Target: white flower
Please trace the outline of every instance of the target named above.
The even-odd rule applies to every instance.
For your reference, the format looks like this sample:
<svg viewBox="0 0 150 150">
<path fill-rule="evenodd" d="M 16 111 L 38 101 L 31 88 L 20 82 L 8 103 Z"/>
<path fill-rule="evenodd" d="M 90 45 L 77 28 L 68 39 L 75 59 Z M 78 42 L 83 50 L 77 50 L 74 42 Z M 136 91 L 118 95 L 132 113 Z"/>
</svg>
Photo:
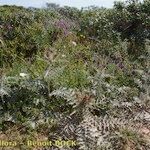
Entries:
<svg viewBox="0 0 150 150">
<path fill-rule="evenodd" d="M 24 73 L 20 73 L 21 78 L 22 77 L 25 77 L 29 74 Z"/>
<path fill-rule="evenodd" d="M 75 46 L 77 46 L 77 43 L 73 41 L 72 40 L 72 44 Z"/>
<path fill-rule="evenodd" d="M 63 54 L 62 57 L 65 58 L 67 56 Z"/>
</svg>

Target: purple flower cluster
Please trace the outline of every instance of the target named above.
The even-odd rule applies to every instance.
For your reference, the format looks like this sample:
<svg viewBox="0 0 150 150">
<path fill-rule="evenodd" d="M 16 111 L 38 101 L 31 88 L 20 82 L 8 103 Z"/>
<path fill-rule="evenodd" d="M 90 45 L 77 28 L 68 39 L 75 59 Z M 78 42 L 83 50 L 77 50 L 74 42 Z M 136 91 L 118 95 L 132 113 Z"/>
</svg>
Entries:
<svg viewBox="0 0 150 150">
<path fill-rule="evenodd" d="M 13 29 L 13 25 L 8 24 L 7 27 L 8 31 L 9 30 Z"/>
<path fill-rule="evenodd" d="M 63 32 L 65 36 L 68 35 L 70 27 L 70 24 L 66 21 L 62 19 L 59 20 L 55 23 L 56 27 L 62 31 L 63 31 Z"/>
<path fill-rule="evenodd" d="M 119 62 L 118 65 L 119 68 L 122 69 L 124 68 L 124 66 L 123 62 Z"/>
</svg>

